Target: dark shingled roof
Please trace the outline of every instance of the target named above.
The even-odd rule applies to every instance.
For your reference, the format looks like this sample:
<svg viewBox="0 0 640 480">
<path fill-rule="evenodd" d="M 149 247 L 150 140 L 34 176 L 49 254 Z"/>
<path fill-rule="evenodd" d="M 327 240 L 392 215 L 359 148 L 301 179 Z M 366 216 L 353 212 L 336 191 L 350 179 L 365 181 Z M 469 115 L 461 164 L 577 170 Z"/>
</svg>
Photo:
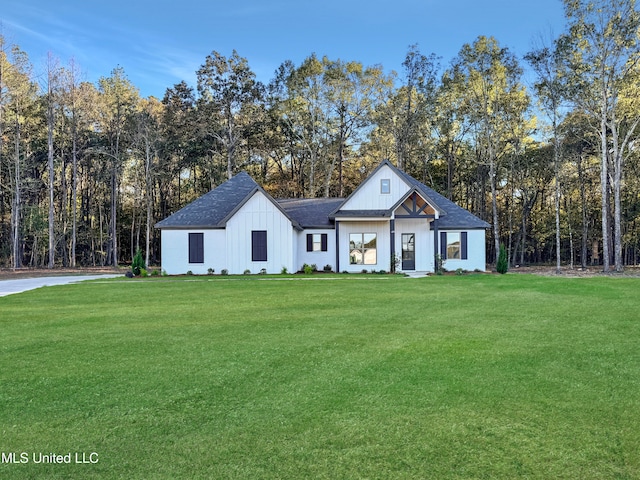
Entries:
<svg viewBox="0 0 640 480">
<path fill-rule="evenodd" d="M 452 229 L 456 228 L 463 229 L 482 229 L 489 228 L 490 224 L 482 220 L 422 183 L 406 173 L 396 169 L 399 174 L 403 176 L 406 181 L 424 195 L 435 203 L 445 214 L 439 216 L 438 225 L 438 229 Z"/>
<path fill-rule="evenodd" d="M 223 228 L 229 218 L 239 206 L 243 205 L 260 187 L 246 172 L 242 172 L 197 199 L 155 225 L 156 228 Z"/>
<path fill-rule="evenodd" d="M 391 211 L 385 210 L 365 211 L 339 210 L 346 200 L 341 198 L 288 199 L 274 200 L 244 171 L 235 176 L 155 225 L 156 228 L 224 228 L 229 218 L 251 198 L 255 192 L 260 191 L 271 200 L 291 221 L 295 228 L 334 228 L 333 220 L 336 215 L 343 217 L 383 217 L 391 215 Z M 441 212 L 438 224 L 440 229 L 477 229 L 490 228 L 489 224 L 454 203 L 409 175 L 399 170 L 388 161 L 384 161 L 378 168 L 386 164 L 405 180 L 409 185 L 434 204 L 434 208 Z"/>
<path fill-rule="evenodd" d="M 344 199 L 340 198 L 315 198 L 311 199 L 280 199 L 276 200 L 287 214 L 304 228 L 334 228 L 334 224 L 330 221 L 329 214 L 343 203 Z"/>
</svg>

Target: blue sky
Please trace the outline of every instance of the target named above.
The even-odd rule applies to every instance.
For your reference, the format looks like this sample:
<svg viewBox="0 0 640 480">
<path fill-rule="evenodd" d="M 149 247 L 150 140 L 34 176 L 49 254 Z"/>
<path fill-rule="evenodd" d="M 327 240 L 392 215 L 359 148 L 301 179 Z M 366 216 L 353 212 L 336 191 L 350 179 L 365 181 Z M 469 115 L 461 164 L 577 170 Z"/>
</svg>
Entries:
<svg viewBox="0 0 640 480">
<path fill-rule="evenodd" d="M 3 0 L 0 10 L 1 31 L 7 42 L 16 44 L 28 54 L 36 72 L 43 71 L 48 52 L 65 64 L 72 58 L 82 71 L 84 80 L 94 82 L 120 65 L 142 96 L 162 97 L 166 89 L 183 80 L 195 87 L 195 71 L 204 63 L 206 56 L 215 50 L 228 57 L 234 49 L 247 60 L 260 81 L 266 82 L 273 78 L 274 71 L 284 60 L 292 60 L 297 66 L 312 53 L 334 59 L 359 61 L 365 65 L 381 64 L 386 71 L 399 70 L 409 45 L 417 44 L 422 54 L 434 53 L 442 57 L 442 65 L 447 66 L 465 43 L 471 43 L 480 35 L 493 36 L 502 44 L 521 57 L 540 40 L 563 32 L 565 22 L 561 0 L 247 0 L 183 0 L 179 2 L 138 0 L 98 2 L 83 0 Z"/>
</svg>

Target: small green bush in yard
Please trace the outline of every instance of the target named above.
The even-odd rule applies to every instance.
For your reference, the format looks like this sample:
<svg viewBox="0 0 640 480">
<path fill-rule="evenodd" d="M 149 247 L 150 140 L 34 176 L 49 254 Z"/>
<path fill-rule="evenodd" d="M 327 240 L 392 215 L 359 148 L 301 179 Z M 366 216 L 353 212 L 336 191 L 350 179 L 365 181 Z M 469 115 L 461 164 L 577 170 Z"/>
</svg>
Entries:
<svg viewBox="0 0 640 480">
<path fill-rule="evenodd" d="M 135 276 L 139 276 L 141 273 L 141 269 L 145 269 L 146 267 L 141 250 L 139 249 L 138 249 L 133 259 L 132 264 L 132 271 Z"/>
<path fill-rule="evenodd" d="M 496 269 L 498 273 L 503 274 L 507 273 L 508 269 L 508 262 L 506 250 L 503 244 L 500 245 L 498 260 L 497 260 Z"/>
</svg>

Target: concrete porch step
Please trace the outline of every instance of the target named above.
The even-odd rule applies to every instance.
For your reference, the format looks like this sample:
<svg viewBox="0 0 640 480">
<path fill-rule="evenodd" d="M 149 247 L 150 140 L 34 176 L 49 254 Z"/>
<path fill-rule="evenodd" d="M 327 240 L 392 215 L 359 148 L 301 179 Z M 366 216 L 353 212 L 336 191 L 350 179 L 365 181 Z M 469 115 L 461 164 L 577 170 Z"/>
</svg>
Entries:
<svg viewBox="0 0 640 480">
<path fill-rule="evenodd" d="M 425 271 L 406 271 L 404 272 L 403 272 L 407 277 L 412 278 L 421 278 L 427 276 L 429 276 L 431 272 Z"/>
</svg>

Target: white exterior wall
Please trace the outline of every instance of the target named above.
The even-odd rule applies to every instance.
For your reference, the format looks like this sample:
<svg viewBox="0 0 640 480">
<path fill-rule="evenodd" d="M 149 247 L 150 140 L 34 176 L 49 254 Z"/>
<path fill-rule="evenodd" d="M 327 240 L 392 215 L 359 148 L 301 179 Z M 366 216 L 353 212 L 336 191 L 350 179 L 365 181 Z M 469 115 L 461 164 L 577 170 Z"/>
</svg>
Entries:
<svg viewBox="0 0 640 480">
<path fill-rule="evenodd" d="M 224 229 L 204 229 L 184 230 L 162 229 L 161 232 L 162 258 L 161 265 L 162 270 L 171 275 L 184 274 L 188 271 L 198 274 L 206 274 L 209 268 L 213 268 L 217 274 L 225 267 L 226 236 Z M 204 263 L 189 264 L 189 233 L 203 233 L 204 255 Z"/>
<path fill-rule="evenodd" d="M 434 241 L 433 232 L 430 228 L 430 225 L 426 219 L 397 219 L 395 222 L 395 249 L 400 261 L 397 266 L 398 271 L 402 271 L 402 233 L 415 233 L 415 271 L 425 271 L 434 272 Z"/>
<path fill-rule="evenodd" d="M 389 271 L 391 258 L 390 243 L 390 225 L 389 221 L 340 221 L 339 224 L 339 259 L 340 263 L 339 267 L 341 272 L 345 271 L 353 273 L 358 273 L 365 269 L 368 271 L 375 270 L 382 270 Z M 377 235 L 376 240 L 377 249 L 376 254 L 376 264 L 365 264 L 351 265 L 349 257 L 349 235 L 352 233 L 374 233 Z"/>
<path fill-rule="evenodd" d="M 301 232 L 296 232 L 296 242 L 297 244 L 295 260 L 295 270 L 289 270 L 290 273 L 300 270 L 305 263 L 309 265 L 315 264 L 318 270 L 322 271 L 325 265 L 331 265 L 333 272 L 336 268 L 335 230 L 331 229 L 309 229 Z M 327 234 L 327 252 L 318 251 L 312 252 L 307 252 L 307 234 Z"/>
<path fill-rule="evenodd" d="M 394 172 L 388 166 L 384 166 L 364 182 L 363 186 L 340 208 L 343 210 L 382 210 L 392 208 L 409 190 L 408 185 Z M 380 179 L 390 179 L 390 194 L 381 194 L 380 187 Z"/>
<path fill-rule="evenodd" d="M 227 223 L 226 232 L 226 252 L 227 264 L 224 268 L 228 270 L 230 274 L 242 274 L 247 269 L 254 274 L 258 273 L 264 268 L 269 273 L 280 273 L 284 266 L 289 271 L 295 271 L 294 256 L 294 231 L 291 221 L 264 195 L 260 192 L 256 192 L 233 216 Z M 251 231 L 267 230 L 267 262 L 253 262 L 251 258 L 252 251 L 251 238 Z"/>
<path fill-rule="evenodd" d="M 467 271 L 473 271 L 475 270 L 486 271 L 486 259 L 485 230 L 440 230 L 448 232 L 457 233 L 467 231 L 467 260 L 455 259 L 445 259 L 444 268 L 449 271 L 454 271 L 460 268 Z"/>
</svg>

